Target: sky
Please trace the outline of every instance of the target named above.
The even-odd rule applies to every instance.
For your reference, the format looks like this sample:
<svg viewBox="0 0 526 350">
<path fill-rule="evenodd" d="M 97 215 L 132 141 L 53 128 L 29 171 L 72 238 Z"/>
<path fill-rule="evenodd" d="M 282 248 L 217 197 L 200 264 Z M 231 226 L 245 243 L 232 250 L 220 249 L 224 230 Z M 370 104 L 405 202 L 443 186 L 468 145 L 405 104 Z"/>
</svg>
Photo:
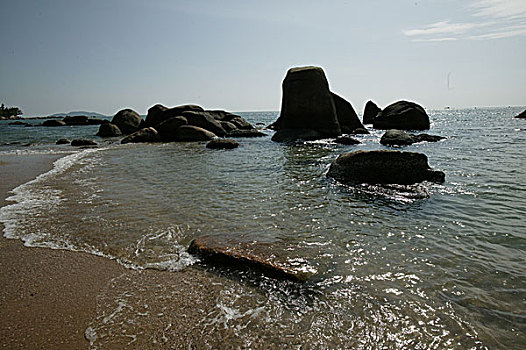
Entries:
<svg viewBox="0 0 526 350">
<path fill-rule="evenodd" d="M 279 111 L 281 104 L 281 84 L 288 68 L 315 64 L 324 69 L 332 91 L 347 99 L 359 113 L 369 99 L 382 107 L 401 99 L 414 101 L 429 109 L 493 106 L 524 106 L 526 102 L 526 0 L 433 0 L 303 1 L 199 0 L 0 0 L 0 101 L 9 106 L 18 106 L 29 116 L 82 110 L 112 115 L 122 108 L 131 108 L 144 115 L 151 105 L 160 103 L 170 107 L 183 104 L 198 104 L 207 109 L 222 109 L 232 111 Z"/>
</svg>

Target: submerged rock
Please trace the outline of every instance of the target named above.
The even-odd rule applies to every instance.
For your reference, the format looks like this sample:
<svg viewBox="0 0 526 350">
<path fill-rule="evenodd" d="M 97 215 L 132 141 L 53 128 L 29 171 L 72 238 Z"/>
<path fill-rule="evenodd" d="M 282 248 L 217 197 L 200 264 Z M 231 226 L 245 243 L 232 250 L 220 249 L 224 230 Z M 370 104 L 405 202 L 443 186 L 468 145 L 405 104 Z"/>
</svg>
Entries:
<svg viewBox="0 0 526 350">
<path fill-rule="evenodd" d="M 100 125 L 99 130 L 96 135 L 96 136 L 105 137 L 112 137 L 121 136 L 122 134 L 121 130 L 118 127 L 118 126 L 112 123 L 104 123 Z"/>
<path fill-rule="evenodd" d="M 71 146 L 79 147 L 86 146 L 97 146 L 98 144 L 98 143 L 92 140 L 86 139 L 75 139 L 71 141 Z"/>
<path fill-rule="evenodd" d="M 156 142 L 160 141 L 160 138 L 158 133 L 158 131 L 151 127 L 147 127 L 149 128 L 144 128 L 137 131 L 128 136 L 121 140 L 122 145 L 123 144 L 130 143 L 145 143 Z"/>
<path fill-rule="evenodd" d="M 376 117 L 373 121 L 373 127 L 376 129 L 387 129 L 410 130 L 423 130 L 431 128 L 429 118 L 423 107 L 413 102 L 403 101 L 398 101 L 388 106 L 376 116 Z"/>
<path fill-rule="evenodd" d="M 206 144 L 206 148 L 215 149 L 233 149 L 239 147 L 239 143 L 237 141 L 230 139 L 215 139 L 210 141 Z"/>
<path fill-rule="evenodd" d="M 382 151 L 359 151 L 347 153 L 340 155 L 331 165 L 327 176 L 331 177 L 345 184 L 359 184 L 363 183 L 376 184 L 398 184 L 407 185 L 425 181 L 440 182 L 444 182 L 445 176 L 444 172 L 432 170 L 429 166 L 427 156 L 421 153 L 380 150 Z"/>
<path fill-rule="evenodd" d="M 113 118 L 111 122 L 117 126 L 123 134 L 130 134 L 136 131 L 142 127 L 143 121 L 142 117 L 136 112 L 130 109 L 123 109 L 116 114 Z"/>
<path fill-rule="evenodd" d="M 280 116 L 273 126 L 276 132 L 272 138 L 272 140 L 280 142 L 287 141 L 293 141 L 298 139 L 311 140 L 335 137 L 341 135 L 341 129 L 337 117 L 335 104 L 324 72 L 321 67 L 303 67 L 291 68 L 287 73 L 282 85 L 283 92 Z"/>
<path fill-rule="evenodd" d="M 266 254 L 269 256 L 260 255 L 240 248 L 235 246 L 224 246 L 207 237 L 194 238 L 187 251 L 191 254 L 197 256 L 204 262 L 213 266 L 217 266 L 238 269 L 248 269 L 272 278 L 292 281 L 297 282 L 305 282 L 311 275 L 290 269 L 275 261 L 271 258 L 273 254 Z"/>
<path fill-rule="evenodd" d="M 366 104 L 364 109 L 363 120 L 363 124 L 373 124 L 374 120 L 381 111 L 381 110 L 373 101 L 369 100 Z"/>
<path fill-rule="evenodd" d="M 412 135 L 400 130 L 392 129 L 384 133 L 380 141 L 381 144 L 389 146 L 397 146 L 410 145 L 414 143 L 423 142 L 436 142 L 446 138 L 445 137 L 434 135 L 424 134 Z"/>
</svg>

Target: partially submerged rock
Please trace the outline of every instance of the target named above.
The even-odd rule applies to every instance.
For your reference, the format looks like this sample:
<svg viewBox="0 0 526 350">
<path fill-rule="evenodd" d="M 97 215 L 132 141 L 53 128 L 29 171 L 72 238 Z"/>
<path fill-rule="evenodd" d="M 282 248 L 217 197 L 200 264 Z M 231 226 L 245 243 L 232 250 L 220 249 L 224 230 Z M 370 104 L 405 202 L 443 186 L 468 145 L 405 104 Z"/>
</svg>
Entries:
<svg viewBox="0 0 526 350">
<path fill-rule="evenodd" d="M 366 104 L 364 109 L 363 120 L 363 124 L 373 124 L 374 120 L 381 111 L 381 110 L 373 101 L 369 100 Z"/>
<path fill-rule="evenodd" d="M 186 142 L 205 141 L 209 141 L 217 137 L 214 133 L 202 128 L 190 125 L 183 125 L 177 129 L 174 135 L 174 141 Z"/>
<path fill-rule="evenodd" d="M 96 136 L 105 137 L 113 137 L 120 136 L 123 134 L 122 133 L 118 126 L 112 123 L 104 123 L 100 125 L 99 130 L 96 135 Z"/>
<path fill-rule="evenodd" d="M 51 127 L 67 126 L 66 125 L 66 123 L 64 121 L 55 119 L 49 119 L 51 120 L 47 120 L 42 123 L 42 126 Z"/>
<path fill-rule="evenodd" d="M 350 136 L 339 136 L 333 141 L 336 143 L 346 145 L 354 145 L 362 143 L 359 140 L 355 139 Z"/>
<path fill-rule="evenodd" d="M 210 141 L 206 144 L 206 148 L 213 149 L 233 149 L 239 147 L 239 143 L 237 141 L 230 139 L 221 139 L 217 138 L 219 139 L 214 139 Z"/>
<path fill-rule="evenodd" d="M 329 85 L 324 72 L 320 67 L 310 67 L 303 67 L 291 68 L 287 73 L 282 85 L 283 92 L 280 116 L 274 124 L 274 128 L 276 132 L 272 139 L 279 142 L 286 141 L 293 141 L 297 139 L 310 140 L 335 137 L 341 135 L 341 130 L 336 113 L 336 109 L 332 95 L 329 89 Z"/>
<path fill-rule="evenodd" d="M 525 118 L 526 120 L 526 110 L 525 110 L 516 116 L 514 117 L 517 118 Z"/>
<path fill-rule="evenodd" d="M 397 146 L 410 145 L 414 143 L 423 142 L 436 142 L 445 139 L 445 137 L 434 135 L 424 134 L 412 135 L 414 134 L 409 134 L 401 130 L 392 129 L 385 132 L 380 141 L 381 144 L 389 146 Z"/>
<path fill-rule="evenodd" d="M 142 117 L 136 112 L 130 109 L 123 109 L 116 114 L 113 118 L 111 122 L 117 126 L 123 134 L 127 135 L 132 133 L 138 130 L 142 127 L 143 121 Z"/>
<path fill-rule="evenodd" d="M 88 139 L 75 139 L 71 141 L 71 146 L 79 147 L 90 146 L 97 146 L 98 144 L 98 143 L 92 140 Z"/>
<path fill-rule="evenodd" d="M 429 181 L 443 183 L 446 175 L 442 172 L 433 170 L 429 167 L 427 156 L 420 153 L 381 150 L 379 151 L 359 151 L 347 153 L 340 155 L 331 165 L 327 176 L 331 177 L 345 184 L 359 184 L 363 183 L 376 184 L 396 184 L 407 185 L 417 183 L 424 181 Z"/>
<path fill-rule="evenodd" d="M 147 127 L 149 128 L 144 128 L 137 131 L 126 137 L 122 140 L 121 141 L 122 144 L 131 143 L 145 143 L 156 142 L 160 141 L 160 139 L 157 130 L 151 127 Z"/>
<path fill-rule="evenodd" d="M 310 276 L 310 274 L 294 270 L 288 267 L 283 263 L 275 261 L 273 252 L 265 254 L 257 254 L 248 249 L 243 249 L 239 246 L 218 244 L 213 238 L 207 237 L 194 238 L 187 251 L 191 254 L 197 256 L 204 262 L 213 266 L 224 267 L 238 269 L 248 269 L 272 278 L 292 281 L 297 282 L 305 282 Z"/>
<path fill-rule="evenodd" d="M 354 133 L 355 130 L 360 129 L 364 129 L 363 125 L 360 121 L 355 111 L 350 102 L 339 96 L 331 92 L 336 109 L 337 119 L 342 133 L 346 134 L 349 133 Z"/>
<path fill-rule="evenodd" d="M 79 115 L 75 116 L 67 116 L 63 118 L 63 121 L 68 125 L 89 125 L 89 117 L 84 115 Z"/>
<path fill-rule="evenodd" d="M 431 128 L 429 118 L 423 107 L 413 102 L 403 101 L 398 101 L 388 106 L 380 112 L 373 121 L 373 127 L 376 129 L 387 129 L 410 130 L 423 130 Z"/>
<path fill-rule="evenodd" d="M 60 145 L 69 144 L 72 142 L 70 140 L 66 138 L 61 138 L 63 139 L 60 139 L 56 141 L 56 145 Z"/>
<path fill-rule="evenodd" d="M 256 129 L 237 129 L 229 132 L 227 134 L 228 137 L 242 138 L 257 137 L 264 137 L 268 135 Z"/>
</svg>

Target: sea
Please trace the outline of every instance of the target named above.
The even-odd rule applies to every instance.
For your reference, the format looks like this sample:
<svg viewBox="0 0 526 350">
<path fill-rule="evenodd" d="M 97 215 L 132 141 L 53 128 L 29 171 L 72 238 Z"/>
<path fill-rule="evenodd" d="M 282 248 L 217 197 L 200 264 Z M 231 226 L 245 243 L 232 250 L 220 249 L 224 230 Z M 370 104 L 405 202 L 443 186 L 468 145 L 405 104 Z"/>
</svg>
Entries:
<svg viewBox="0 0 526 350">
<path fill-rule="evenodd" d="M 284 144 L 271 141 L 273 131 L 265 129 L 266 137 L 238 139 L 241 146 L 233 150 L 210 150 L 202 143 L 119 144 L 119 139 L 101 139 L 94 136 L 99 126 L 37 127 L 14 126 L 0 120 L 0 157 L 46 154 L 60 155 L 52 170 L 12 190 L 9 199 L 12 203 L 0 209 L 5 237 L 22 240 L 26 246 L 87 252 L 114 260 L 137 273 L 137 279 L 113 280 L 106 294 L 98 299 L 97 315 L 85 331 L 91 349 L 116 348 L 111 344 L 124 344 L 130 347 L 207 348 L 371 349 L 526 349 L 526 120 L 513 118 L 525 107 L 428 110 L 432 125 L 428 133 L 447 137 L 436 143 L 419 143 L 394 149 L 427 154 L 431 167 L 446 173 L 444 184 L 423 183 L 408 187 L 359 185 L 349 187 L 325 176 L 331 163 L 343 152 L 391 149 L 378 143 L 384 131 L 369 128 L 370 134 L 354 136 L 362 143 L 350 146 L 336 144 L 330 140 Z M 311 277 L 304 283 L 274 280 L 254 272 L 210 266 L 186 252 L 194 237 L 208 236 L 225 245 L 249 247 Z M 147 286 L 140 284 L 141 275 L 158 270 L 170 276 L 197 276 L 200 285 L 157 285 L 149 298 L 137 297 Z M 238 112 L 251 123 L 262 127 L 276 120 L 280 112 Z M 56 139 L 92 138 L 100 144 L 94 148 L 77 148 L 67 145 L 55 145 Z M 190 339 L 173 330 L 191 314 L 194 319 L 186 325 Z M 184 298 L 187 310 L 170 310 L 174 298 Z M 205 300 L 199 296 L 206 292 L 211 298 Z M 28 122 L 37 125 L 43 121 L 34 119 Z"/>
</svg>

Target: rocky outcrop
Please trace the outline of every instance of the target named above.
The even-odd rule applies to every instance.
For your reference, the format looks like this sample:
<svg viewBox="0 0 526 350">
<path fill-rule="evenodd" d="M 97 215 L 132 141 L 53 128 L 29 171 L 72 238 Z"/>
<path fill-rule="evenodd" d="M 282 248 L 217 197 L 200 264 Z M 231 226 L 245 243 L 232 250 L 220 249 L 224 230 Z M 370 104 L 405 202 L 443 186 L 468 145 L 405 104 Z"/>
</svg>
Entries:
<svg viewBox="0 0 526 350">
<path fill-rule="evenodd" d="M 366 104 L 364 109 L 363 120 L 363 124 L 373 124 L 373 122 L 376 117 L 381 111 L 381 110 L 373 101 L 369 100 Z"/>
<path fill-rule="evenodd" d="M 67 116 L 63 118 L 63 121 L 68 125 L 89 125 L 89 116 L 79 115 L 77 116 Z"/>
<path fill-rule="evenodd" d="M 423 134 L 413 135 L 400 130 L 392 129 L 384 133 L 380 141 L 381 145 L 394 146 L 400 146 L 409 145 L 420 142 L 436 142 L 445 139 L 445 137 L 435 135 Z"/>
<path fill-rule="evenodd" d="M 160 141 L 160 138 L 156 129 L 149 127 L 148 128 L 144 128 L 137 131 L 129 135 L 123 139 L 121 141 L 122 144 L 131 143 L 145 143 L 156 142 Z"/>
<path fill-rule="evenodd" d="M 116 114 L 113 118 L 111 122 L 117 126 L 123 134 L 127 135 L 132 133 L 140 129 L 143 125 L 143 120 L 141 116 L 136 112 L 130 109 L 123 109 Z"/>
<path fill-rule="evenodd" d="M 526 110 L 525 110 L 516 116 L 514 117 L 517 118 L 526 118 Z"/>
<path fill-rule="evenodd" d="M 184 125 L 177 128 L 174 137 L 174 141 L 186 142 L 203 141 L 210 141 L 218 136 L 209 131 L 202 128 L 190 125 Z"/>
<path fill-rule="evenodd" d="M 206 144 L 206 148 L 213 149 L 233 149 L 239 147 L 239 143 L 237 141 L 230 139 L 221 139 L 217 138 L 219 139 L 214 139 L 210 141 Z"/>
<path fill-rule="evenodd" d="M 345 134 L 352 134 L 357 129 L 364 129 L 363 125 L 360 121 L 355 111 L 350 102 L 347 101 L 341 97 L 331 92 L 336 109 L 337 119 L 341 129 L 341 132 Z"/>
<path fill-rule="evenodd" d="M 66 126 L 66 123 L 63 121 L 62 120 L 50 119 L 51 120 L 47 120 L 42 123 L 42 126 L 51 127 Z"/>
<path fill-rule="evenodd" d="M 121 136 L 122 134 L 121 130 L 118 127 L 118 126 L 112 123 L 104 123 L 100 125 L 99 130 L 96 135 L 96 136 L 105 137 L 112 137 Z"/>
<path fill-rule="evenodd" d="M 211 132 L 218 136 L 222 136 L 226 135 L 226 132 L 219 121 L 215 120 L 213 116 L 204 111 L 200 112 L 201 111 L 188 111 L 181 114 L 187 120 L 188 124 L 202 128 Z"/>
<path fill-rule="evenodd" d="M 423 181 L 444 182 L 445 176 L 444 172 L 432 170 L 429 166 L 427 156 L 421 153 L 392 151 L 357 151 L 340 155 L 331 165 L 327 176 L 331 177 L 345 184 L 359 184 L 363 183 L 374 184 L 396 184 L 407 185 L 421 182 Z"/>
<path fill-rule="evenodd" d="M 335 137 L 341 135 L 341 130 L 337 117 L 335 104 L 324 71 L 319 67 L 311 67 L 305 67 L 291 68 L 287 73 L 282 85 L 283 92 L 280 116 L 274 124 L 275 133 L 271 140 L 280 142 L 287 141 L 293 141 L 299 139 L 310 140 Z"/>
<path fill-rule="evenodd" d="M 245 250 L 235 246 L 226 246 L 219 244 L 212 239 L 207 237 L 200 237 L 194 239 L 190 244 L 187 252 L 200 258 L 202 262 L 215 266 L 230 268 L 238 270 L 250 270 L 264 275 L 271 278 L 291 281 L 296 282 L 306 282 L 310 275 L 295 271 L 272 259 L 272 253 L 268 257 Z"/>
<path fill-rule="evenodd" d="M 90 146 L 97 146 L 98 144 L 98 143 L 92 140 L 86 139 L 75 139 L 71 141 L 71 146 L 81 147 Z"/>
<path fill-rule="evenodd" d="M 406 101 L 398 101 L 388 106 L 382 111 L 377 116 L 373 121 L 373 127 L 376 129 L 387 129 L 410 130 L 423 130 L 431 128 L 429 118 L 423 107 L 415 103 Z"/>
<path fill-rule="evenodd" d="M 164 121 L 173 117 L 182 116 L 184 112 L 191 111 L 205 111 L 202 107 L 195 105 L 188 104 L 170 108 L 157 104 L 149 109 L 147 114 L 146 121 L 146 125 L 149 126 L 154 127 Z"/>
<path fill-rule="evenodd" d="M 161 140 L 167 142 L 176 141 L 176 130 L 180 127 L 188 124 L 187 119 L 181 116 L 176 116 L 178 117 L 173 117 L 166 120 L 157 125 L 155 128 L 159 133 Z"/>
</svg>

